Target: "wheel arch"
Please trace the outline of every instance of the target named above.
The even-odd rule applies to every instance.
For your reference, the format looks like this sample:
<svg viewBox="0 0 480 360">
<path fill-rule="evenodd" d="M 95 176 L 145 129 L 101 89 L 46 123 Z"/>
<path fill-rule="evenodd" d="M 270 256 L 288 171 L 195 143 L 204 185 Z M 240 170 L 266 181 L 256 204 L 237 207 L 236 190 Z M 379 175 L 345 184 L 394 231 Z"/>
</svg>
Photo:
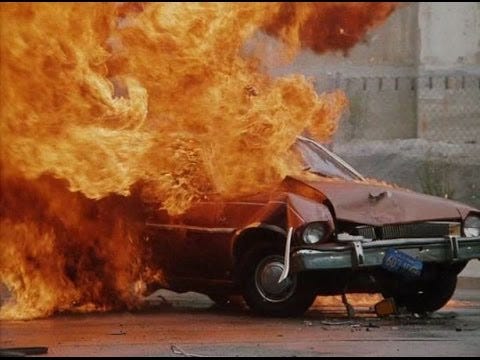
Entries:
<svg viewBox="0 0 480 360">
<path fill-rule="evenodd" d="M 257 224 L 252 224 L 238 231 L 235 235 L 232 248 L 232 256 L 235 264 L 238 264 L 242 257 L 253 245 L 261 243 L 280 244 L 283 246 L 287 235 L 286 231 L 282 228 L 275 225 L 263 223 L 255 223 Z"/>
</svg>

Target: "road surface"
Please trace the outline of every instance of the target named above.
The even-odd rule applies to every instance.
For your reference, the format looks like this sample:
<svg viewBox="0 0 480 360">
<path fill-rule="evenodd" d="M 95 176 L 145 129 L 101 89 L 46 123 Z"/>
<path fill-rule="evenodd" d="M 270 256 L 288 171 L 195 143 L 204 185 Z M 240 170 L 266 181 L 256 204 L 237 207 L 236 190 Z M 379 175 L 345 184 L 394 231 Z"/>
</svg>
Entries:
<svg viewBox="0 0 480 360">
<path fill-rule="evenodd" d="M 475 290 L 459 289 L 447 307 L 427 318 L 404 315 L 380 319 L 368 307 L 376 302 L 377 298 L 355 299 L 356 316 L 350 320 L 339 300 L 319 298 L 310 311 L 300 318 L 278 319 L 254 317 L 243 307 L 218 308 L 205 296 L 193 293 L 180 294 L 164 291 L 160 293 L 167 302 L 156 296 L 145 310 L 134 312 L 58 315 L 50 318 L 30 321 L 2 321 L 0 325 L 0 347 L 5 348 L 28 346 L 48 346 L 48 356 L 170 356 L 174 357 L 193 356 L 403 356 L 480 356 L 480 289 Z"/>
</svg>

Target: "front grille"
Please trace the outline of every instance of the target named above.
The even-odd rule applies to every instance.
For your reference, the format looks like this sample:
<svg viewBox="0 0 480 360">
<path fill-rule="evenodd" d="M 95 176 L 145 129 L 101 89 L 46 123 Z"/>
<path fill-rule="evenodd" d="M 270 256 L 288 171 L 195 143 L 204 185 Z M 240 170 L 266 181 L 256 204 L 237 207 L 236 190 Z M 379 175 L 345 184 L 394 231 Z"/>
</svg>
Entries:
<svg viewBox="0 0 480 360">
<path fill-rule="evenodd" d="M 366 238 L 375 239 L 415 238 L 423 238 L 442 237 L 446 235 L 460 235 L 460 223 L 456 222 L 425 222 L 421 223 L 401 224 L 391 225 L 387 225 L 379 227 L 365 226 L 358 226 L 357 228 L 358 234 Z"/>
<path fill-rule="evenodd" d="M 364 237 L 364 238 L 371 239 L 376 239 L 377 237 L 375 232 L 375 228 L 371 226 L 359 226 L 357 227 L 358 235 L 360 235 Z"/>
</svg>

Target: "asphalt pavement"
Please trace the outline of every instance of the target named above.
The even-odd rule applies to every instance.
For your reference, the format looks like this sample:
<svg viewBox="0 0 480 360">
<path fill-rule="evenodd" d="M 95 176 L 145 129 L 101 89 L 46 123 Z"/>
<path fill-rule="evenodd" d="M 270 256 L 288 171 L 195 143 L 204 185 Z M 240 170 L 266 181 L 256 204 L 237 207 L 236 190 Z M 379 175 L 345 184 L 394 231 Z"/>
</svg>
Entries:
<svg viewBox="0 0 480 360">
<path fill-rule="evenodd" d="M 176 357 L 196 356 L 480 356 L 480 289 L 458 289 L 449 304 L 441 310 L 427 317 L 405 314 L 383 318 L 378 318 L 371 308 L 381 297 L 377 296 L 348 296 L 356 310 L 355 317 L 349 318 L 339 297 L 319 297 L 314 305 L 303 317 L 283 319 L 263 318 L 252 315 L 241 303 L 225 307 L 217 307 L 204 295 L 193 293 L 178 294 L 167 291 L 161 291 L 152 296 L 144 309 L 133 312 L 123 312 L 76 314 L 60 314 L 49 318 L 26 321 L 1 321 L 0 326 L 0 348 L 37 347 L 48 347 L 48 356 L 168 356 Z"/>
</svg>

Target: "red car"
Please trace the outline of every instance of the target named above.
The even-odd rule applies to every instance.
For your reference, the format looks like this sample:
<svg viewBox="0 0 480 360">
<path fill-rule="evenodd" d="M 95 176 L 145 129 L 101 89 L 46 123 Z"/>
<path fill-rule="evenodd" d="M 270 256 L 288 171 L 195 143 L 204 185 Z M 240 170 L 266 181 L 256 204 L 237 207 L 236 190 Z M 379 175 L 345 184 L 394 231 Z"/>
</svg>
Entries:
<svg viewBox="0 0 480 360">
<path fill-rule="evenodd" d="M 331 295 L 355 292 L 378 292 L 395 299 L 397 305 L 406 307 L 409 311 L 419 313 L 434 311 L 444 306 L 454 293 L 458 274 L 470 259 L 480 259 L 480 210 L 458 202 L 422 194 L 367 180 L 344 161 L 321 145 L 306 137 L 299 137 L 292 151 L 298 151 L 304 158 L 309 175 L 304 178 L 288 177 L 277 187 L 268 192 L 227 202 L 212 198 L 196 205 L 180 217 L 171 218 L 164 212 L 156 210 L 150 213 L 144 238 L 153 249 L 157 261 L 165 272 L 169 289 L 180 292 L 195 291 L 207 294 L 215 301 L 221 302 L 233 294 L 241 294 L 250 308 L 257 313 L 274 316 L 288 316 L 302 314 L 311 306 L 317 294 Z"/>
</svg>

